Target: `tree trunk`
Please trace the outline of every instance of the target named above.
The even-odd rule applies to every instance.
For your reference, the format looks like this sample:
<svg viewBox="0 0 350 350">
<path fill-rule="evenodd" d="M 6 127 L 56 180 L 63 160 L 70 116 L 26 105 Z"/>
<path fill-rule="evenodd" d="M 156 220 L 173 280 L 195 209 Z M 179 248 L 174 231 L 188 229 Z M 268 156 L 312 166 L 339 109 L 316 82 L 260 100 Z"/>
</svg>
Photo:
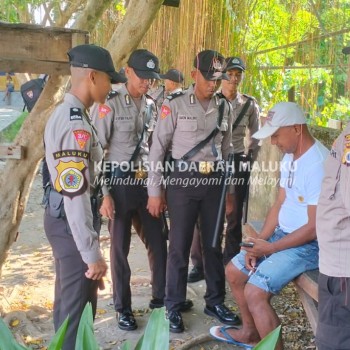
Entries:
<svg viewBox="0 0 350 350">
<path fill-rule="evenodd" d="M 61 100 L 63 93 L 62 87 L 68 79 L 61 76 L 52 76 L 48 81 L 42 94 L 31 113 L 27 117 L 23 126 L 15 141 L 15 145 L 20 145 L 24 147 L 24 158 L 20 160 L 7 160 L 5 167 L 0 174 L 0 196 L 1 200 L 0 213 L 1 230 L 0 239 L 0 266 L 1 268 L 6 258 L 8 249 L 14 241 L 23 215 L 29 194 L 30 189 L 40 160 L 43 156 L 43 134 L 46 123 L 56 103 Z"/>
<path fill-rule="evenodd" d="M 106 9 L 109 7 L 112 0 L 103 0 L 105 1 L 97 0 L 88 0 L 84 9 L 84 11 L 79 17 L 76 22 L 75 22 L 73 27 L 76 29 L 85 28 L 83 29 L 90 32 L 94 30 L 96 24 L 96 20 L 90 20 L 93 18 L 100 18 Z"/>
<path fill-rule="evenodd" d="M 129 4 L 124 18 L 121 24 L 117 28 L 107 46 L 107 48 L 111 53 L 115 66 L 119 68 L 126 62 L 130 52 L 137 48 L 143 37 L 151 25 L 164 0 L 131 0 Z"/>
</svg>

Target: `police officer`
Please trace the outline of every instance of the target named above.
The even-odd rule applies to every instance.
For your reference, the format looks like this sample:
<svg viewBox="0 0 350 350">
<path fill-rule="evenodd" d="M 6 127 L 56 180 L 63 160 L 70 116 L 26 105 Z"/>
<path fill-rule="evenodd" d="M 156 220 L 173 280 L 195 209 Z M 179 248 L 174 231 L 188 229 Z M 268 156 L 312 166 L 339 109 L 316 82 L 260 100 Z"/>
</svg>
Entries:
<svg viewBox="0 0 350 350">
<path fill-rule="evenodd" d="M 195 84 L 186 91 L 171 95 L 164 101 L 158 122 L 155 129 L 149 158 L 151 170 L 148 185 L 148 209 L 153 216 L 158 217 L 165 206 L 163 194 L 161 169 L 158 165 L 163 162 L 164 157 L 171 144 L 174 167 L 168 179 L 166 197 L 170 220 L 169 249 L 165 304 L 167 309 L 171 332 L 184 332 L 184 327 L 180 307 L 186 296 L 188 262 L 194 227 L 198 217 L 202 225 L 201 232 L 207 288 L 205 296 L 206 305 L 204 312 L 227 324 L 238 324 L 239 318 L 224 306 L 225 290 L 225 280 L 221 248 L 212 248 L 213 233 L 217 218 L 217 209 L 221 192 L 221 173 L 218 168 L 221 159 L 226 159 L 231 150 L 231 137 L 232 117 L 228 102 L 214 95 L 218 81 L 225 77 L 223 71 L 224 57 L 216 51 L 206 50 L 197 54 L 194 60 L 194 68 L 191 74 Z"/>
<path fill-rule="evenodd" d="M 146 164 L 148 157 L 150 136 L 157 119 L 157 110 L 152 98 L 147 93 L 151 79 L 159 79 L 159 61 L 155 55 L 144 49 L 134 50 L 129 58 L 125 70 L 127 82 L 117 90 L 110 93 L 105 103 L 95 106 L 92 111 L 92 116 L 103 147 L 106 151 L 107 162 L 112 165 L 110 169 L 111 189 L 101 208 L 101 212 L 110 217 L 109 226 L 111 237 L 111 265 L 114 306 L 118 314 L 118 328 L 129 331 L 138 328 L 132 310 L 130 282 L 131 273 L 128 261 L 131 235 L 131 221 L 136 212 L 141 221 L 142 229 L 136 230 L 147 249 L 151 273 L 152 293 L 151 308 L 164 306 L 166 264 L 167 254 L 166 238 L 162 232 L 162 221 L 150 215 L 146 208 L 148 197 L 146 188 L 144 184 L 146 180 Z M 111 216 L 111 209 L 114 204 L 115 214 Z"/>
<path fill-rule="evenodd" d="M 242 226 L 243 206 L 247 195 L 251 164 L 256 159 L 259 148 L 259 140 L 252 138 L 253 134 L 258 131 L 260 110 L 256 100 L 252 97 L 239 92 L 239 86 L 242 81 L 246 68 L 242 59 L 238 57 L 229 57 L 225 59 L 226 65 L 226 69 L 229 80 L 222 82 L 221 93 L 230 101 L 232 105 L 234 117 L 234 122 L 232 128 L 232 142 L 234 150 L 234 157 L 235 171 L 233 177 L 232 184 L 229 188 L 226 198 L 226 222 L 227 222 L 225 239 L 224 256 L 223 260 L 225 265 L 240 251 L 239 245 L 242 240 Z M 193 264 L 193 268 L 188 275 L 188 283 L 196 282 L 204 278 L 203 271 L 202 254 L 198 237 L 198 231 L 195 231 L 195 235 L 191 249 L 191 259 Z"/>
<path fill-rule="evenodd" d="M 345 349 L 350 349 L 350 309 L 349 302 L 350 280 L 350 217 L 349 194 L 350 172 L 350 126 L 349 121 L 345 128 L 333 144 L 325 164 L 325 172 L 316 215 L 316 229 L 319 248 L 319 268 L 320 272 L 318 282 L 318 307 L 319 315 L 316 334 L 316 342 L 318 350 Z M 350 54 L 350 45 L 342 49 L 343 54 Z"/>
<path fill-rule="evenodd" d="M 115 71 L 111 57 L 108 51 L 98 46 L 92 45 L 80 45 L 71 49 L 68 53 L 71 70 L 71 89 L 65 96 L 63 102 L 55 109 L 46 126 L 44 137 L 46 159 L 50 175 L 51 187 L 48 196 L 48 205 L 45 211 L 44 226 L 46 234 L 51 246 L 55 260 L 56 278 L 55 282 L 54 325 L 56 331 L 69 314 L 69 323 L 62 350 L 74 350 L 78 326 L 83 309 L 88 302 L 92 303 L 94 316 L 96 311 L 97 297 L 97 289 L 101 279 L 106 273 L 107 267 L 99 246 L 98 233 L 93 226 L 93 217 L 90 198 L 94 163 L 101 160 L 103 152 L 95 132 L 90 122 L 87 110 L 94 102 L 103 102 L 111 88 L 111 83 L 119 82 L 121 77 Z"/>
<path fill-rule="evenodd" d="M 182 72 L 176 69 L 173 68 L 168 70 L 165 74 L 159 74 L 160 78 L 164 80 L 165 94 L 166 95 L 177 93 L 177 92 L 182 91 L 182 87 L 184 79 Z"/>
</svg>

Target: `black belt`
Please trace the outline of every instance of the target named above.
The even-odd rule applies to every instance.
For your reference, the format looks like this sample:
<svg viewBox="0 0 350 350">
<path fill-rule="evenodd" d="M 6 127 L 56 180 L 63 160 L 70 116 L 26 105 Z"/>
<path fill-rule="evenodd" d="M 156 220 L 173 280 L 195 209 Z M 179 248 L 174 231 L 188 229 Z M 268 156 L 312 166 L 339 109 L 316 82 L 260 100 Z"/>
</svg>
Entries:
<svg viewBox="0 0 350 350">
<path fill-rule="evenodd" d="M 223 169 L 218 169 L 219 161 L 187 161 L 180 159 L 174 159 L 174 166 L 178 168 L 183 171 L 194 171 L 204 175 L 209 175 L 213 173 L 217 173 L 218 171 Z"/>
</svg>

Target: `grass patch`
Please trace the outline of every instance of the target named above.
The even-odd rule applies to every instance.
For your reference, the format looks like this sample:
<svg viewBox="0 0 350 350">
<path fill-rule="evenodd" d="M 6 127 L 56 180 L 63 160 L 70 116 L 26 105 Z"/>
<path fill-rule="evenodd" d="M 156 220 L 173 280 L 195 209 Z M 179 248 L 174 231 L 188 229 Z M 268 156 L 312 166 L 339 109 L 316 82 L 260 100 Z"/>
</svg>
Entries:
<svg viewBox="0 0 350 350">
<path fill-rule="evenodd" d="M 23 112 L 16 120 L 16 121 L 0 132 L 0 141 L 3 142 L 13 142 L 13 141 L 18 133 L 25 119 L 29 113 L 27 112 Z"/>
</svg>

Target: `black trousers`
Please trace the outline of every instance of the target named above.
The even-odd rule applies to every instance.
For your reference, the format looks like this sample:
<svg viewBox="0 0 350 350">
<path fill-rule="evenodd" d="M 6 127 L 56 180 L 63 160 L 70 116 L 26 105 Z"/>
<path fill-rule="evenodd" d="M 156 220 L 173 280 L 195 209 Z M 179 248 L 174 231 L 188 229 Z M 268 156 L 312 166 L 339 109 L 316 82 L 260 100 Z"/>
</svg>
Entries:
<svg viewBox="0 0 350 350">
<path fill-rule="evenodd" d="M 70 350 L 74 349 L 79 322 L 85 306 L 89 301 L 92 305 L 93 313 L 93 317 L 95 317 L 97 302 L 98 281 L 94 281 L 85 277 L 85 272 L 89 269 L 83 261 L 77 248 L 67 221 L 65 217 L 58 218 L 50 216 L 49 212 L 49 208 L 45 209 L 44 222 L 45 233 L 52 248 L 55 264 L 56 277 L 55 282 L 54 310 L 53 314 L 55 331 L 56 332 L 69 314 L 69 322 L 63 345 L 62 350 Z M 94 222 L 95 229 L 99 222 Z"/>
<path fill-rule="evenodd" d="M 176 169 L 170 176 L 169 183 L 167 190 L 167 201 L 170 220 L 169 247 L 167 266 L 166 296 L 165 303 L 167 310 L 179 310 L 179 304 L 186 299 L 187 276 L 190 251 L 193 235 L 194 228 L 198 218 L 200 219 L 201 227 L 200 231 L 203 253 L 203 260 L 206 279 L 207 289 L 204 297 L 207 305 L 213 306 L 224 302 L 225 294 L 225 284 L 224 267 L 222 261 L 222 252 L 219 244 L 213 249 L 212 243 L 217 217 L 222 184 L 222 179 L 220 175 L 216 173 L 210 176 L 202 175 L 198 173 L 180 172 Z M 199 185 L 186 185 L 186 178 L 190 181 L 198 181 Z M 217 184 L 205 184 L 209 180 L 214 181 L 215 179 Z M 224 217 L 220 218 L 222 227 Z"/>
<path fill-rule="evenodd" d="M 225 242 L 223 254 L 223 262 L 225 266 L 234 256 L 240 252 L 240 244 L 242 240 L 242 226 L 243 206 L 247 193 L 250 174 L 250 168 L 248 163 L 246 169 L 242 161 L 242 154 L 235 154 L 234 163 L 235 171 L 232 180 L 235 185 L 233 194 L 227 193 L 226 200 L 226 223 L 227 223 L 225 235 Z M 203 264 L 202 249 L 200 241 L 199 230 L 195 228 L 193 241 L 191 248 L 191 260 L 193 265 L 200 269 L 203 269 Z"/>
<path fill-rule="evenodd" d="M 319 293 L 318 308 L 319 315 L 316 335 L 316 342 L 318 350 L 343 350 L 350 349 L 350 277 L 332 277 L 320 273 L 318 281 L 318 295 Z"/>
<path fill-rule="evenodd" d="M 162 224 L 161 220 L 151 216 L 146 208 L 148 198 L 146 188 L 141 185 L 119 185 L 113 187 L 111 192 L 115 205 L 115 219 L 109 222 L 109 231 L 111 236 L 110 259 L 113 288 L 113 297 L 115 310 L 119 312 L 131 308 L 131 293 L 130 282 L 131 272 L 128 260 L 128 256 L 130 248 L 131 234 L 131 225 L 136 213 L 141 223 L 141 228 L 137 232 L 140 238 L 146 246 L 151 273 L 152 295 L 153 298 L 164 299 L 165 291 L 165 282 L 167 251 L 166 238 L 162 232 Z"/>
</svg>

